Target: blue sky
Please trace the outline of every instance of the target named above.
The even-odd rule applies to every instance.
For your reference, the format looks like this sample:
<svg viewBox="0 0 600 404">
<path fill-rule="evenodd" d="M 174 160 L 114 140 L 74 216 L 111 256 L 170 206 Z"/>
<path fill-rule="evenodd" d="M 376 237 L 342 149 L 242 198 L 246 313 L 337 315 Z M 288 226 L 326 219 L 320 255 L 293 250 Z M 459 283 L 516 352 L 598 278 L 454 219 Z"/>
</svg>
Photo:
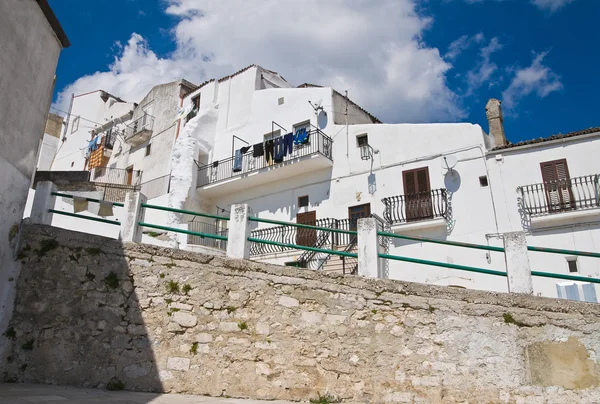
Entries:
<svg viewBox="0 0 600 404">
<path fill-rule="evenodd" d="M 600 13 L 600 0 L 397 0 L 265 1 L 219 0 L 50 0 L 51 5 L 73 44 L 62 53 L 58 68 L 54 108 L 67 109 L 70 94 L 102 89 L 132 101 L 138 101 L 152 85 L 183 77 L 197 84 L 209 78 L 225 76 L 253 62 L 277 71 L 293 84 L 308 82 L 335 87 L 339 91 L 349 90 L 350 97 L 385 122 L 477 122 L 487 131 L 485 104 L 490 96 L 503 100 L 506 135 L 512 142 L 599 126 L 597 94 L 600 90 L 600 76 L 597 72 L 600 56 L 596 49 L 600 39 L 596 21 Z"/>
</svg>

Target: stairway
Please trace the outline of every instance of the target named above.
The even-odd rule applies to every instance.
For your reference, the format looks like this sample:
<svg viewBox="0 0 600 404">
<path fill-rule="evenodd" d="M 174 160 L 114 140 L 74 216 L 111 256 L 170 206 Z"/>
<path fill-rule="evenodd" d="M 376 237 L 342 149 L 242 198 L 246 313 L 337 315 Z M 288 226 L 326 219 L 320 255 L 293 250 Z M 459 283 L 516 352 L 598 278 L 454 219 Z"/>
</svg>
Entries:
<svg viewBox="0 0 600 404">
<path fill-rule="evenodd" d="M 325 272 L 329 273 L 344 274 L 344 263 L 343 259 L 344 257 L 336 255 L 330 255 L 325 263 L 322 265 L 321 270 Z M 346 262 L 345 265 L 345 274 L 347 275 L 352 273 L 356 268 L 358 264 L 357 259 L 349 257 L 345 257 Z M 335 246 L 334 249 L 336 251 L 345 251 L 349 246 Z M 350 249 L 346 252 L 354 253 L 358 253 L 358 246 L 356 244 Z"/>
</svg>

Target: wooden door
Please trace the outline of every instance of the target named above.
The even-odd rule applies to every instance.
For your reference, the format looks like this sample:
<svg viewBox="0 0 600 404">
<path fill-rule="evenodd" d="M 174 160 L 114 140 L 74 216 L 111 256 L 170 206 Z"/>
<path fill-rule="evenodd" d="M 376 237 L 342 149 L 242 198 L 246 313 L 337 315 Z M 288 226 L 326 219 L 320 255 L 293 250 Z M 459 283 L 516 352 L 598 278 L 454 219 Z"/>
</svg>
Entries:
<svg viewBox="0 0 600 404">
<path fill-rule="evenodd" d="M 127 179 L 127 185 L 131 185 L 133 181 L 133 166 L 131 166 L 126 169 Z"/>
<path fill-rule="evenodd" d="M 358 219 L 363 218 L 369 217 L 371 213 L 370 204 L 362 204 L 364 205 L 359 205 L 348 208 L 349 225 L 350 231 L 357 231 L 357 223 Z"/>
<path fill-rule="evenodd" d="M 429 178 L 428 167 L 418 169 L 403 171 L 404 190 L 406 221 L 409 222 L 433 218 L 432 198 Z"/>
<path fill-rule="evenodd" d="M 573 209 L 575 206 L 569 173 L 566 159 L 562 159 L 548 162 L 544 162 L 540 164 L 541 168 L 547 202 L 549 212 Z"/>
<path fill-rule="evenodd" d="M 296 235 L 296 244 L 298 245 L 311 247 L 315 246 L 317 239 L 317 231 L 313 229 L 309 229 L 297 228 Z M 296 224 L 304 224 L 314 226 L 316 225 L 316 211 L 309 211 L 311 212 L 298 213 L 296 217 Z"/>
</svg>

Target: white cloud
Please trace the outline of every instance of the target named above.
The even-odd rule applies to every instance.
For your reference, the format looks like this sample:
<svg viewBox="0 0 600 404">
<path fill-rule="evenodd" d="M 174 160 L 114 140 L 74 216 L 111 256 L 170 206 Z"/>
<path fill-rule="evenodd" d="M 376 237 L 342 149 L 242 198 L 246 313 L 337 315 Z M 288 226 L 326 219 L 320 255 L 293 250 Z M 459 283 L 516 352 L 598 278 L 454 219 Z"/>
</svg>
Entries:
<svg viewBox="0 0 600 404">
<path fill-rule="evenodd" d="M 530 3 L 534 5 L 543 11 L 547 11 L 552 13 L 558 10 L 564 6 L 571 3 L 576 0 L 530 0 Z M 465 0 L 468 4 L 480 3 L 486 0 Z M 494 0 L 497 2 L 506 2 L 511 0 Z M 521 0 L 512 0 L 515 1 L 523 1 Z"/>
<path fill-rule="evenodd" d="M 480 50 L 481 59 L 477 63 L 475 67 L 467 72 L 466 77 L 468 88 L 465 95 L 472 95 L 474 91 L 480 88 L 484 83 L 489 82 L 491 86 L 498 80 L 494 80 L 493 74 L 497 72 L 498 68 L 497 64 L 491 61 L 491 55 L 496 52 L 502 49 L 502 45 L 499 41 L 497 37 L 493 37 L 487 45 Z"/>
<path fill-rule="evenodd" d="M 542 10 L 551 12 L 551 13 L 556 11 L 566 5 L 576 0 L 532 0 L 532 3 Z"/>
<path fill-rule="evenodd" d="M 481 43 L 484 39 L 483 33 L 479 33 L 471 37 L 464 35 L 460 37 L 454 41 L 449 45 L 448 50 L 444 56 L 445 59 L 453 60 L 455 59 L 466 50 L 470 48 L 474 43 Z"/>
<path fill-rule="evenodd" d="M 177 45 L 174 53 L 160 59 L 136 33 L 121 50 L 108 70 L 82 77 L 62 90 L 56 103 L 64 107 L 73 92 L 80 93 L 100 88 L 131 101 L 139 101 L 152 85 L 183 77 L 197 84 L 209 78 L 224 76 L 254 63 L 279 72 L 294 85 L 309 82 L 333 87 L 341 91 L 348 90 L 351 98 L 385 121 L 395 122 L 454 121 L 465 116 L 456 95 L 446 84 L 446 75 L 451 66 L 440 55 L 438 50 L 422 43 L 422 34 L 433 22 L 415 11 L 416 0 L 347 1 L 341 0 L 311 0 L 288 2 L 269 1 L 251 2 L 241 0 L 221 1 L 197 0 L 165 0 L 166 12 L 179 19 L 172 32 Z"/>
<path fill-rule="evenodd" d="M 536 54 L 531 65 L 525 68 L 517 69 L 508 88 L 502 93 L 503 97 L 503 103 L 507 110 L 514 109 L 520 100 L 528 95 L 535 94 L 540 98 L 544 98 L 553 92 L 561 90 L 563 87 L 559 76 L 542 63 L 548 52 L 542 52 L 544 53 Z"/>
</svg>

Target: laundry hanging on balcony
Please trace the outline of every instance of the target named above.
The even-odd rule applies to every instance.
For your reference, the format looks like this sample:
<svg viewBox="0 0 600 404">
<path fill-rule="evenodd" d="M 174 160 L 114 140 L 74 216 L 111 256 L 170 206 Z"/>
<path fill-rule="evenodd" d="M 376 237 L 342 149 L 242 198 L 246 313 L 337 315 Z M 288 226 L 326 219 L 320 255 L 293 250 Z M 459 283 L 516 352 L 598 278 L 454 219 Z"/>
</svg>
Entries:
<svg viewBox="0 0 600 404">
<path fill-rule="evenodd" d="M 285 155 L 285 145 L 283 137 L 279 137 L 274 140 L 274 162 L 276 163 L 282 163 Z"/>
<path fill-rule="evenodd" d="M 261 143 L 255 144 L 253 147 L 253 156 L 254 158 L 261 157 L 264 155 L 264 146 L 262 142 Z"/>
<path fill-rule="evenodd" d="M 307 133 L 306 128 L 301 128 L 296 131 L 296 132 L 294 136 L 294 143 L 295 145 L 299 145 L 307 143 L 309 134 Z"/>
<path fill-rule="evenodd" d="M 235 151 L 235 152 L 233 164 L 233 172 L 240 172 L 242 169 L 242 151 L 243 150 L 239 149 Z"/>
<path fill-rule="evenodd" d="M 270 139 L 270 140 L 265 141 L 264 145 L 265 151 L 265 160 L 268 165 L 272 165 L 273 164 L 274 150 L 274 140 Z"/>
</svg>

